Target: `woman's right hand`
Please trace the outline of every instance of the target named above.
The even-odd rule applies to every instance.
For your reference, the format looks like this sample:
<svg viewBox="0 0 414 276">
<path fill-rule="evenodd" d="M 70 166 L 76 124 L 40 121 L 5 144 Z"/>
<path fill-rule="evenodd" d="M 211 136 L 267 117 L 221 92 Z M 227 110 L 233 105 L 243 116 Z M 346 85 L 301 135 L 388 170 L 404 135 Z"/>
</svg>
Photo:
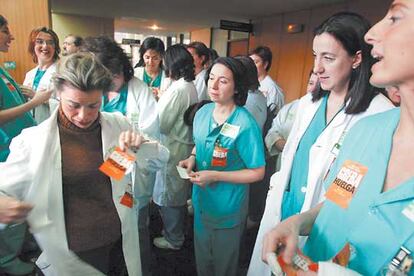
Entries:
<svg viewBox="0 0 414 276">
<path fill-rule="evenodd" d="M 185 168 L 187 171 L 187 173 L 191 173 L 195 166 L 195 157 L 194 155 L 190 155 L 187 159 L 179 161 L 178 166 Z"/>
<path fill-rule="evenodd" d="M 21 84 L 20 89 L 22 93 L 27 99 L 31 99 L 35 96 L 35 92 L 34 91 L 31 87 L 23 85 L 22 86 Z"/>
<path fill-rule="evenodd" d="M 7 224 L 15 222 L 21 222 L 25 220 L 28 214 L 31 210 L 33 207 L 32 205 L 18 200 L 14 198 L 6 196 L 0 196 L 0 223 L 4 223 Z"/>
<path fill-rule="evenodd" d="M 262 255 L 262 260 L 267 263 L 268 254 L 273 254 L 278 251 L 282 256 L 285 262 L 289 264 L 292 262 L 292 259 L 296 253 L 301 226 L 301 221 L 299 216 L 293 216 L 280 223 L 264 236 Z M 282 251 L 278 249 L 283 248 Z"/>
<path fill-rule="evenodd" d="M 41 90 L 36 92 L 31 100 L 35 106 L 41 105 L 42 104 L 48 101 L 52 94 L 52 90 Z"/>
</svg>

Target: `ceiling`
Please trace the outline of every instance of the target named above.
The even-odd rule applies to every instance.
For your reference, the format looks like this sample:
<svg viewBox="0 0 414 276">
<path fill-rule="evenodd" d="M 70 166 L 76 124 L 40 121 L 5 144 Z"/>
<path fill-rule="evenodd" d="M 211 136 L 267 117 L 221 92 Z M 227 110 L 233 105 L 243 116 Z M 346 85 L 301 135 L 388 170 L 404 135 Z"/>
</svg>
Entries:
<svg viewBox="0 0 414 276">
<path fill-rule="evenodd" d="M 60 13 L 115 18 L 115 30 L 119 32 L 151 34 L 166 35 L 173 35 L 203 28 L 214 27 L 218 27 L 220 19 L 248 22 L 249 19 L 255 19 L 281 13 L 300 10 L 322 5 L 342 2 L 345 0 L 203 0 L 92 0 L 51 0 L 51 8 L 53 13 Z M 161 28 L 157 32 L 149 27 L 155 24 Z"/>
</svg>

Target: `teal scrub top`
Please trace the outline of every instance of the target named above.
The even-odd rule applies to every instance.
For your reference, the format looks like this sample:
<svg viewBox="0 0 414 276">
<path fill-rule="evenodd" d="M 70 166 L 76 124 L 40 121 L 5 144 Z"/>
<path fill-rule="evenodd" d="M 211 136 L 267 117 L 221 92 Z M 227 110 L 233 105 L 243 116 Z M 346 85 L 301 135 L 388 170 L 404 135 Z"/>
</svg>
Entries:
<svg viewBox="0 0 414 276">
<path fill-rule="evenodd" d="M 12 120 L 0 125 L 0 162 L 6 160 L 9 153 L 9 145 L 12 139 L 21 133 L 24 128 L 25 128 L 37 125 L 35 121 L 29 112 L 25 112 L 25 113 Z M 0 110 L 3 110 L 15 107 L 24 104 L 26 101 L 20 90 L 19 86 L 17 84 L 12 78 L 4 69 L 0 67 Z"/>
<path fill-rule="evenodd" d="M 149 87 L 154 87 L 159 88 L 161 84 L 162 73 L 161 69 L 160 71 L 156 78 L 154 79 L 151 78 L 144 69 L 143 80 Z"/>
<path fill-rule="evenodd" d="M 217 125 L 212 116 L 215 105 L 213 102 L 202 107 L 196 114 L 193 124 L 193 135 L 196 148 L 196 164 L 198 170 L 237 171 L 237 170 L 259 168 L 265 166 L 265 160 L 263 140 L 260 129 L 255 120 L 245 108 L 237 106 L 226 122 L 239 130 L 234 132 L 234 136 L 222 133 L 223 125 Z M 216 182 L 210 184 L 203 188 L 193 184 L 193 194 L 192 196 L 195 216 L 199 216 L 204 223 L 216 228 L 231 228 L 240 224 L 247 213 L 248 197 L 248 184 L 241 184 L 222 182 Z M 212 159 L 214 148 L 217 143 L 228 150 L 227 155 L 227 162 L 226 166 L 212 166 Z"/>
<path fill-rule="evenodd" d="M 346 137 L 339 155 L 325 183 L 326 189 L 328 189 L 346 160 L 350 160 L 368 168 L 367 172 L 357 188 L 346 210 L 327 198 L 316 220 L 304 249 L 304 253 L 316 261 L 322 261 L 331 259 L 349 242 L 351 250 L 349 267 L 363 275 L 383 275 L 391 261 L 403 246 L 414 253 L 414 214 L 411 218 L 402 213 L 411 207 L 414 212 L 414 177 L 392 189 L 382 192 L 391 151 L 393 135 L 400 119 L 400 108 L 396 109 L 367 117 L 361 120 L 351 129 Z M 414 275 L 413 267 L 408 275 Z"/>
<path fill-rule="evenodd" d="M 284 193 L 282 203 L 282 220 L 283 220 L 293 215 L 300 213 L 305 199 L 305 194 L 302 190 L 302 188 L 307 186 L 308 171 L 309 165 L 309 153 L 312 146 L 326 127 L 326 112 L 328 95 L 327 95 L 322 98 L 321 103 L 311 122 L 305 132 L 300 141 L 293 160 L 289 185 Z"/>
<path fill-rule="evenodd" d="M 47 70 L 42 70 L 38 69 L 36 72 L 32 86 L 32 88 L 36 91 L 40 82 L 46 71 Z"/>
<path fill-rule="evenodd" d="M 103 103 L 101 109 L 101 111 L 110 112 L 110 113 L 115 112 L 119 112 L 123 114 L 124 115 L 126 115 L 127 110 L 126 109 L 128 90 L 128 85 L 129 84 L 125 83 L 119 92 L 118 96 L 109 101 L 107 95 L 103 95 Z"/>
</svg>

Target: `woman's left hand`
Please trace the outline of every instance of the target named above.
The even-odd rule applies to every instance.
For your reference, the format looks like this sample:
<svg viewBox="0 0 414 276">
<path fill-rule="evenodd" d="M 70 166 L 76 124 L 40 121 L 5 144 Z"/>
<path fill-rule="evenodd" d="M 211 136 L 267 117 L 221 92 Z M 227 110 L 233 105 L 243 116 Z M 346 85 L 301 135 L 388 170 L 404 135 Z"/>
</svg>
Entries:
<svg viewBox="0 0 414 276">
<path fill-rule="evenodd" d="M 212 183 L 217 181 L 217 172 L 215 171 L 204 170 L 202 171 L 194 172 L 189 174 L 191 182 L 199 186 L 204 187 L 211 183 Z"/>
<path fill-rule="evenodd" d="M 140 146 L 140 145 L 146 141 L 143 136 L 142 136 L 138 133 L 129 130 L 127 131 L 121 132 L 120 136 L 119 137 L 119 145 L 122 151 L 126 151 L 126 149 L 130 149 L 134 151 L 138 150 Z"/>
</svg>

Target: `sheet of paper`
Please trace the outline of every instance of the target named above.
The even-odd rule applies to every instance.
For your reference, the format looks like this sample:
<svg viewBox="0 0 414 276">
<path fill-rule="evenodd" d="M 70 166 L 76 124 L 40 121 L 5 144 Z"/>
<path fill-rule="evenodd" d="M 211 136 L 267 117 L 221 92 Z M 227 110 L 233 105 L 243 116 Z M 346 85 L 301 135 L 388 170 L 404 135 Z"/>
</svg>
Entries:
<svg viewBox="0 0 414 276">
<path fill-rule="evenodd" d="M 182 179 L 190 179 L 190 176 L 188 174 L 186 169 L 182 167 L 176 166 L 177 170 L 179 174 Z"/>
</svg>

